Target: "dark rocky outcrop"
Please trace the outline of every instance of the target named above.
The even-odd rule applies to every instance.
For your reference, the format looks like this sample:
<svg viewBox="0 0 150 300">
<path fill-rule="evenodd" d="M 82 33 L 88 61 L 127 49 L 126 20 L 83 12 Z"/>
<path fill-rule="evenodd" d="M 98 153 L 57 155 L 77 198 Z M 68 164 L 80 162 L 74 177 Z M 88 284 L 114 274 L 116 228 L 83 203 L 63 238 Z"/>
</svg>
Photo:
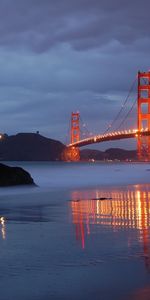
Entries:
<svg viewBox="0 0 150 300">
<path fill-rule="evenodd" d="M 8 186 L 23 185 L 29 185 L 34 184 L 34 182 L 32 178 L 28 172 L 23 169 L 19 167 L 12 167 L 2 164 L 0 164 L 0 187 Z"/>
<path fill-rule="evenodd" d="M 11 136 L 3 136 L 3 137 L 0 141 L 0 160 L 3 161 L 52 161 L 61 160 L 61 154 L 63 150 L 65 147 L 61 142 L 51 139 L 45 137 L 37 133 L 19 133 L 19 134 Z"/>
</svg>

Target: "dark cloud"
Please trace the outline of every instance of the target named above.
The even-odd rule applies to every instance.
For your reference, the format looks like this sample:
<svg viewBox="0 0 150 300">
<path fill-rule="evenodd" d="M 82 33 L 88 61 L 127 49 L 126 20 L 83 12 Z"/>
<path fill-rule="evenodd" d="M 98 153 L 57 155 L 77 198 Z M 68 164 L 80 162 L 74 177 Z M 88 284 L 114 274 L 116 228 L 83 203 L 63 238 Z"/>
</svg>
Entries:
<svg viewBox="0 0 150 300">
<path fill-rule="evenodd" d="M 84 120 L 91 131 L 97 132 L 103 131 L 114 117 L 121 106 L 136 75 L 138 70 L 149 70 L 149 59 L 150 44 L 149 31 L 149 16 L 150 2 L 146 0 L 142 1 L 125 0 L 75 0 L 25 0 L 0 0 L 0 91 L 1 131 L 11 133 L 21 131 L 40 131 L 45 135 L 65 141 L 70 115 L 73 110 L 80 110 Z M 136 85 L 132 95 L 133 100 L 136 96 Z"/>
<path fill-rule="evenodd" d="M 0 41 L 1 45 L 10 46 L 16 45 L 24 46 L 33 50 L 36 52 L 43 52 L 60 43 L 68 43 L 74 48 L 78 50 L 96 47 L 106 44 L 113 40 L 119 41 L 122 44 L 132 44 L 137 40 L 149 37 L 149 12 L 150 4 L 148 0 L 142 1 L 133 1 L 115 0 L 111 1 L 87 0 L 59 0 L 55 1 L 21 0 L 8 1 L 4 0 L 0 2 Z"/>
</svg>

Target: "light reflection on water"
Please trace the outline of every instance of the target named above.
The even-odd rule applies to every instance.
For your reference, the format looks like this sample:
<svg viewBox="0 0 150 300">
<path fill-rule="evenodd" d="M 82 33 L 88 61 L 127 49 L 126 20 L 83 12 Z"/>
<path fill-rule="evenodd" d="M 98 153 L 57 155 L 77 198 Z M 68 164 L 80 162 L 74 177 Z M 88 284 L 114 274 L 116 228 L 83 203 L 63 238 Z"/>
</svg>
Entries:
<svg viewBox="0 0 150 300">
<path fill-rule="evenodd" d="M 117 188 L 109 189 L 105 188 L 94 190 L 85 191 L 79 190 L 72 192 L 71 197 L 72 201 L 70 202 L 73 222 L 75 226 L 76 235 L 76 239 L 80 241 L 83 249 L 85 249 L 87 240 L 89 235 L 92 234 L 91 229 L 92 225 L 94 224 L 107 229 L 110 228 L 113 232 L 125 230 L 130 232 L 133 230 L 135 231 L 134 238 L 136 238 L 139 244 L 142 244 L 143 248 L 143 253 L 145 260 L 146 267 L 150 270 L 150 246 L 149 239 L 150 233 L 149 229 L 150 221 L 150 191 L 148 185 L 136 185 L 134 186 L 129 186 L 125 188 Z M 132 239 L 128 239 L 128 247 L 130 247 L 132 243 Z"/>
<path fill-rule="evenodd" d="M 56 300 L 61 299 L 100 300 L 112 300 L 150 299 L 150 291 L 149 287 L 150 281 L 150 231 L 149 227 L 150 221 L 150 185 L 137 185 L 124 187 L 107 187 L 85 190 L 74 190 L 71 194 L 71 201 L 67 202 L 70 191 L 59 193 L 32 193 L 29 199 L 26 195 L 11 197 L 1 202 L 1 207 L 0 228 L 1 254 L 0 258 L 1 272 L 0 288 L 3 300 L 14 299 L 33 299 L 52 299 Z M 68 203 L 72 218 L 71 225 L 67 207 Z M 103 200 L 99 198 L 108 198 Z M 76 233 L 77 244 L 75 239 Z M 66 289 L 66 281 L 68 284 Z"/>
<path fill-rule="evenodd" d="M 6 221 L 4 217 L 0 217 L 0 227 L 2 239 L 5 240 L 6 238 L 6 228 L 5 223 Z"/>
</svg>

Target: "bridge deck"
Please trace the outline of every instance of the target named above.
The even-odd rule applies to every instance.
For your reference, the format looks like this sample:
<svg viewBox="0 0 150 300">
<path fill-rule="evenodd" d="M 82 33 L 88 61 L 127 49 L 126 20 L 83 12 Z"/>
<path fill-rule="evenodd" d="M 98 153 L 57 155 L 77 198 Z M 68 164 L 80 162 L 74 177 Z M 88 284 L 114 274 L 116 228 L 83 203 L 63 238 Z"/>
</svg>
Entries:
<svg viewBox="0 0 150 300">
<path fill-rule="evenodd" d="M 144 136 L 150 136 L 150 130 L 146 129 L 139 131 L 135 129 L 133 130 L 128 130 L 109 133 L 102 135 L 95 135 L 95 136 L 80 140 L 80 141 L 67 145 L 69 147 L 80 147 L 85 146 L 91 144 L 104 142 L 109 141 L 124 139 L 132 138 L 136 138 Z"/>
</svg>

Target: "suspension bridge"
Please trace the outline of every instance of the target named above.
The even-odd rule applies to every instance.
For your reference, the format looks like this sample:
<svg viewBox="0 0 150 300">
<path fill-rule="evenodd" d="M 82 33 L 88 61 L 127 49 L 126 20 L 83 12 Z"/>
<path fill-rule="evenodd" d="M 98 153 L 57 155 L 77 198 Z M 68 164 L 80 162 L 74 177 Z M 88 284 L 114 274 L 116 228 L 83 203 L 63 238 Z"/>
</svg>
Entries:
<svg viewBox="0 0 150 300">
<path fill-rule="evenodd" d="M 126 98 L 121 107 L 119 111 L 115 117 L 104 132 L 100 134 L 95 134 L 91 135 L 87 129 L 88 136 L 81 137 L 81 130 L 80 123 L 81 120 L 79 112 L 73 112 L 71 115 L 70 143 L 67 146 L 63 154 L 63 160 L 76 161 L 80 160 L 80 153 L 79 148 L 87 145 L 109 141 L 113 141 L 117 140 L 135 138 L 137 139 L 137 154 L 138 160 L 143 161 L 150 161 L 150 71 L 146 72 L 139 72 L 133 82 Z M 135 86 L 136 85 L 136 98 L 131 103 L 129 100 Z M 132 123 L 136 118 L 136 128 L 132 129 Z M 119 125 L 116 125 L 119 119 L 120 121 Z M 130 128 L 127 128 L 126 124 L 130 125 Z M 134 113 L 134 118 L 130 116 Z M 124 124 L 124 130 L 122 128 Z"/>
</svg>

